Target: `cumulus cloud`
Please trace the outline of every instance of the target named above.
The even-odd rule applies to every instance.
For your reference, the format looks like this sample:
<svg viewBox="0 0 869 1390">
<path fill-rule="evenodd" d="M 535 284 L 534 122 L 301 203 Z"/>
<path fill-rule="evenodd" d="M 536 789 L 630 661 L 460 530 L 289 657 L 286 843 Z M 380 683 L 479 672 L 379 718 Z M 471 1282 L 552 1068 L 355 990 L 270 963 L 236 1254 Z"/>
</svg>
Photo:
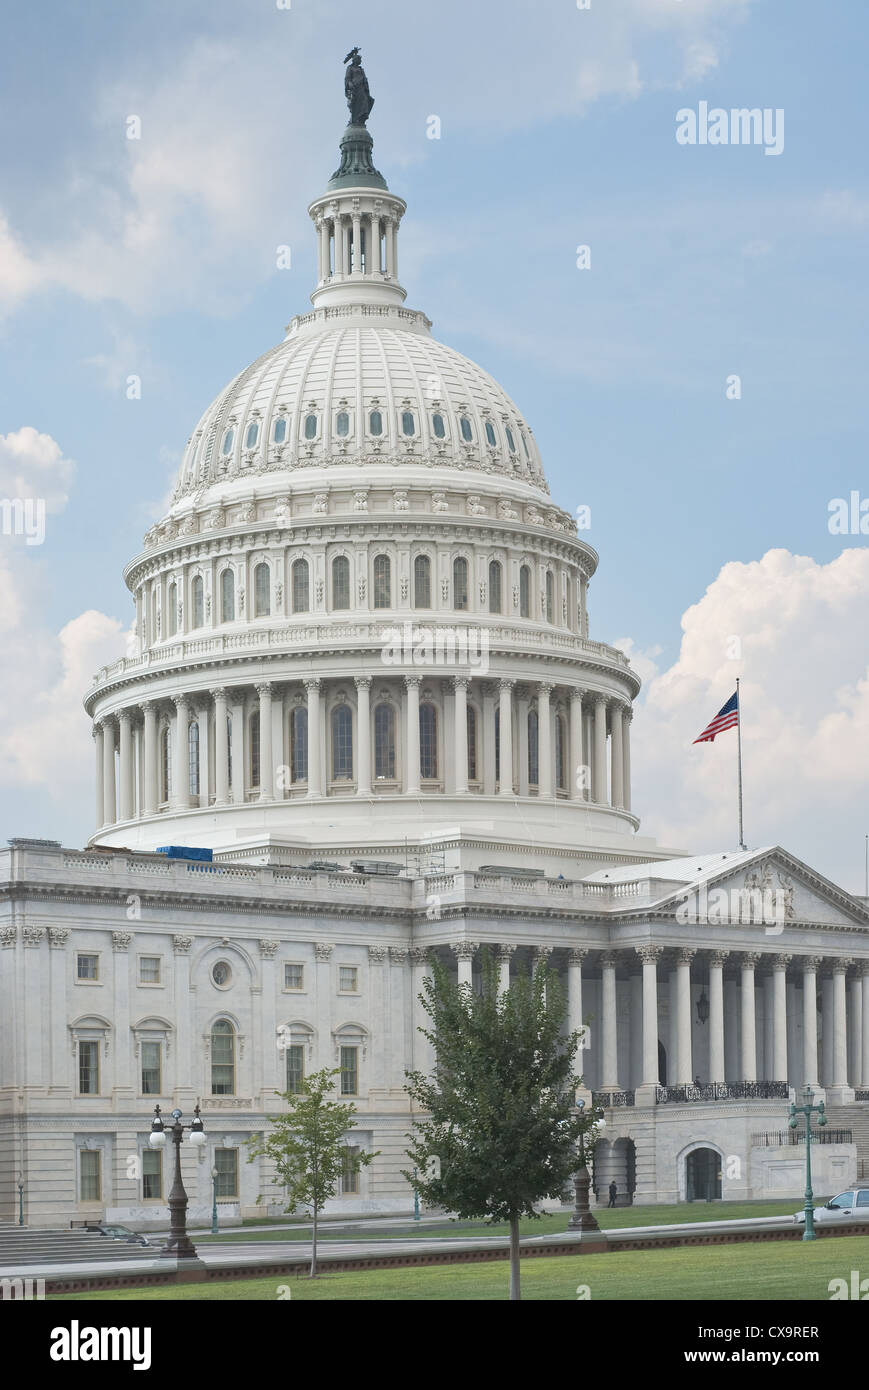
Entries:
<svg viewBox="0 0 869 1390">
<path fill-rule="evenodd" d="M 64 456 L 62 449 L 52 437 L 29 426 L 0 437 L 0 496 L 19 499 L 36 498 L 42 499 L 48 512 L 61 512 L 66 505 L 75 470 L 75 463 Z"/>
<path fill-rule="evenodd" d="M 826 565 L 783 549 L 770 550 L 758 562 L 729 562 L 683 617 L 679 660 L 650 678 L 637 708 L 632 740 L 635 800 L 645 830 L 666 844 L 700 852 L 734 845 L 736 838 L 736 734 L 728 731 L 711 744 L 692 743 L 735 689 L 736 676 L 741 676 L 746 832 L 748 845 L 779 842 L 852 891 L 860 891 L 869 737 L 869 671 L 865 639 L 866 612 L 869 605 L 869 549 L 851 548 Z"/>
</svg>

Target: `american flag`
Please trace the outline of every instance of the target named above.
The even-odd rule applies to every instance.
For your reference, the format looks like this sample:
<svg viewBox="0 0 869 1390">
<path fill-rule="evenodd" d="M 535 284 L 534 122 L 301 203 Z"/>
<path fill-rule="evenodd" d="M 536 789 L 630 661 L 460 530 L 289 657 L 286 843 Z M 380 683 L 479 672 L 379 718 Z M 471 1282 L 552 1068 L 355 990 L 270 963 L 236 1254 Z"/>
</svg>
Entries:
<svg viewBox="0 0 869 1390">
<path fill-rule="evenodd" d="M 698 743 L 707 741 L 712 742 L 719 733 L 729 728 L 737 726 L 739 721 L 738 692 L 734 692 L 732 696 L 721 709 L 715 717 L 698 738 L 693 743 Z"/>
</svg>

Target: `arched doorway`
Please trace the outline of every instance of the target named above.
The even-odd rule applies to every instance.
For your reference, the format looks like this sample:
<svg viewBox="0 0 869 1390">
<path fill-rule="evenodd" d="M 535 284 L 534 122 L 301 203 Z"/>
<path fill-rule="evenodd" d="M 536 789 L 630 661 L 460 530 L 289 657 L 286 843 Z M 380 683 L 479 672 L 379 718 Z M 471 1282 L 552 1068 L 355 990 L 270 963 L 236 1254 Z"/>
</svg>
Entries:
<svg viewBox="0 0 869 1390">
<path fill-rule="evenodd" d="M 698 1148 L 691 1151 L 686 1157 L 686 1201 L 710 1201 L 722 1198 L 722 1189 L 721 1156 L 712 1148 Z"/>
</svg>

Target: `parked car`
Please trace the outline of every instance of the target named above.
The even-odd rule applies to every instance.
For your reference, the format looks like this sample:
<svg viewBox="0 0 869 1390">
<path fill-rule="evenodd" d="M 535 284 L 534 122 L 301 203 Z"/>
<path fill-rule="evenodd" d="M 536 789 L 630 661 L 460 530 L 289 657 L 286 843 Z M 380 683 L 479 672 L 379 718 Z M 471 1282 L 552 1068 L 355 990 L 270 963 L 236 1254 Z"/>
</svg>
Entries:
<svg viewBox="0 0 869 1390">
<path fill-rule="evenodd" d="M 143 1234 L 123 1225 L 101 1223 L 89 1228 L 102 1234 L 130 1244 L 136 1244 L 149 1247 L 155 1243 Z"/>
<path fill-rule="evenodd" d="M 822 1223 L 846 1220 L 850 1221 L 869 1220 L 869 1188 L 863 1187 L 846 1191 L 831 1199 L 822 1206 L 814 1208 L 814 1223 Z M 805 1223 L 805 1210 L 800 1210 L 794 1217 L 796 1223 Z"/>
</svg>

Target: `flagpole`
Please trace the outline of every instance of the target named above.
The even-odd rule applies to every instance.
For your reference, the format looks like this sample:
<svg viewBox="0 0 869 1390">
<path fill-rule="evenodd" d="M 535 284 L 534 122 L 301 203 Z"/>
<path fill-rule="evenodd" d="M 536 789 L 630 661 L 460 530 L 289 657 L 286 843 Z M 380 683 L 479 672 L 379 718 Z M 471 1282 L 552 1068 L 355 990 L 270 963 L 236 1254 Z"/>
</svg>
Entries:
<svg viewBox="0 0 869 1390">
<path fill-rule="evenodd" d="M 737 722 L 738 744 L 738 814 L 739 836 L 739 849 L 744 851 L 747 847 L 744 842 L 743 819 L 743 793 L 742 770 L 742 712 L 740 692 L 740 680 L 737 676 L 736 680 L 737 694 Z"/>
</svg>

